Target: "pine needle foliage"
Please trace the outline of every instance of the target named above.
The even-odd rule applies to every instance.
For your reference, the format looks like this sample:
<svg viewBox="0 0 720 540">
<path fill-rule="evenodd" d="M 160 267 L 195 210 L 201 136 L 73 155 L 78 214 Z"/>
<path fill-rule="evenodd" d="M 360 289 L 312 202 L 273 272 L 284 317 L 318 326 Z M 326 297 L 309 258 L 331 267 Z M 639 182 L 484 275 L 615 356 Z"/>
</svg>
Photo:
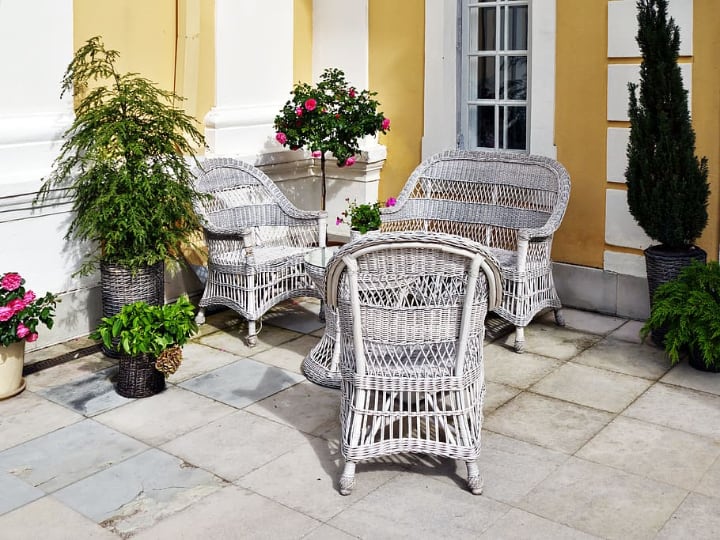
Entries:
<svg viewBox="0 0 720 540">
<path fill-rule="evenodd" d="M 181 98 L 174 93 L 160 89 L 152 82 L 134 73 L 120 74 L 115 67 L 119 52 L 106 49 L 100 37 L 93 37 L 77 50 L 63 77 L 61 96 L 74 91 L 77 102 L 74 121 L 64 135 L 65 141 L 51 173 L 45 180 L 34 202 L 43 201 L 53 190 L 66 189 L 73 202 L 73 216 L 66 237 L 95 243 L 97 250 L 87 254 L 79 273 L 91 273 L 100 261 L 118 264 L 133 270 L 165 260 L 180 258 L 180 244 L 201 225 L 193 209 L 193 201 L 203 196 L 194 190 L 190 163 L 185 156 L 194 156 L 194 148 L 204 145 L 204 138 L 196 127 L 196 120 L 174 105 Z"/>
<path fill-rule="evenodd" d="M 651 330 L 663 329 L 667 331 L 665 335 L 665 349 L 673 365 L 679 361 L 681 353 L 693 349 L 699 353 L 705 361 L 707 367 L 720 366 L 720 265 L 715 261 L 705 264 L 694 260 L 691 265 L 683 268 L 677 278 L 659 286 L 655 292 L 650 316 L 641 330 L 643 338 L 647 336 Z"/>
<path fill-rule="evenodd" d="M 637 4 L 639 29 L 637 39 L 642 55 L 640 74 L 640 85 L 629 84 L 629 98 L 630 138 L 627 151 L 628 165 L 626 170 L 627 194 L 630 212 L 649 237 L 672 249 L 684 249 L 690 247 L 701 234 L 708 221 L 707 207 L 709 194 L 707 158 L 698 159 L 695 154 L 695 134 L 691 124 L 688 106 L 688 94 L 683 85 L 678 59 L 680 40 L 679 28 L 667 14 L 668 0 L 639 0 Z"/>
</svg>

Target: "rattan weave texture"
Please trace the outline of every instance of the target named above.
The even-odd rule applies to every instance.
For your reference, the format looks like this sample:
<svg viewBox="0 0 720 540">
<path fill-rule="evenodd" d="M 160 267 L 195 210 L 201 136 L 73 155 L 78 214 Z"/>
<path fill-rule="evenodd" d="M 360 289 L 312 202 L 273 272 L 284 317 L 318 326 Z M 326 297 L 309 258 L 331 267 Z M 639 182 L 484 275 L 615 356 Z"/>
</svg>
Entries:
<svg viewBox="0 0 720 540">
<path fill-rule="evenodd" d="M 395 207 L 381 209 L 382 231 L 424 230 L 448 233 L 463 236 L 489 247 L 500 262 L 504 281 L 504 300 L 496 313 L 516 326 L 516 350 L 522 351 L 524 344 L 524 328 L 544 308 L 555 308 L 558 324 L 563 324 L 559 309 L 561 305 L 554 286 L 550 259 L 553 235 L 561 223 L 570 196 L 570 178 L 564 167 L 556 161 L 546 157 L 505 152 L 447 151 L 428 158 L 414 170 L 398 197 Z"/>
<path fill-rule="evenodd" d="M 155 368 L 156 357 L 148 354 L 143 354 L 135 357 L 121 355 L 119 359 L 119 366 L 117 384 L 116 388 L 118 393 L 124 397 L 135 398 L 139 398 L 148 397 L 157 394 L 165 389 L 165 376 Z"/>
<path fill-rule="evenodd" d="M 465 461 L 468 469 L 468 485 L 473 493 L 481 493 L 482 482 L 476 462 L 480 449 L 483 398 L 485 390 L 483 360 L 484 319 L 489 308 L 494 309 L 501 301 L 502 281 L 499 264 L 487 248 L 460 237 L 437 233 L 374 233 L 341 248 L 328 265 L 326 292 L 329 306 L 337 311 L 340 326 L 341 416 L 341 450 L 346 462 L 340 483 L 340 492 L 348 495 L 353 488 L 356 462 L 394 453 L 428 453 Z"/>
</svg>

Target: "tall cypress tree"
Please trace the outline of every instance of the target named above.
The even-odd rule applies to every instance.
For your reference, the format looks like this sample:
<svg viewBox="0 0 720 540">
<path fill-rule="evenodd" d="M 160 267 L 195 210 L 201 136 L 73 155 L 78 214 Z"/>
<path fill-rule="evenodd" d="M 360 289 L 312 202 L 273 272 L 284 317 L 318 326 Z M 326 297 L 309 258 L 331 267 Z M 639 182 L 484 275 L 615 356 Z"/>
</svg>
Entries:
<svg viewBox="0 0 720 540">
<path fill-rule="evenodd" d="M 636 94 L 639 85 L 629 84 L 629 113 L 631 128 L 629 144 L 627 149 L 628 165 L 626 172 L 628 202 L 631 214 L 650 237 L 670 249 L 687 249 L 700 236 L 708 221 L 707 207 L 709 194 L 707 158 L 698 159 L 695 154 L 695 134 L 691 124 L 688 106 L 688 93 L 683 87 L 681 72 L 677 62 L 680 42 L 679 30 L 673 19 L 667 16 L 667 0 L 637 0 L 639 30 L 636 38 L 643 56 L 640 71 L 639 100 Z"/>
</svg>

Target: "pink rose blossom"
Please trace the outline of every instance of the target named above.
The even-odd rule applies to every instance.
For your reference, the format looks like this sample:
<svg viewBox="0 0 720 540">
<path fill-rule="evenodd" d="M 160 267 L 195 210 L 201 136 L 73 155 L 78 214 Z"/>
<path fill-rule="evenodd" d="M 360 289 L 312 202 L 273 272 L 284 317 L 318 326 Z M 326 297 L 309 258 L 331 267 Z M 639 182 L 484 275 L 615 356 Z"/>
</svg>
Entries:
<svg viewBox="0 0 720 540">
<path fill-rule="evenodd" d="M 26 308 L 26 303 L 21 299 L 17 298 L 12 300 L 7 304 L 7 307 L 11 308 L 13 311 L 13 313 L 17 313 L 21 311 Z"/>
<path fill-rule="evenodd" d="M 27 336 L 26 341 L 29 342 L 35 342 L 38 338 L 38 334 L 36 333 L 31 333 Z"/>
<path fill-rule="evenodd" d="M 36 299 L 36 295 L 35 294 L 32 290 L 28 290 L 25 294 L 23 298 L 25 305 L 29 305 L 30 304 Z"/>
<path fill-rule="evenodd" d="M 391 197 L 389 198 L 388 198 L 385 204 L 386 207 L 392 207 L 396 205 L 396 198 Z"/>
<path fill-rule="evenodd" d="M 22 279 L 20 275 L 16 273 L 7 273 L 0 282 L 0 286 L 6 290 L 11 291 L 15 290 L 20 287 L 22 283 Z"/>
<path fill-rule="evenodd" d="M 15 312 L 12 308 L 6 306 L 2 306 L 1 308 L 0 306 L 0 322 L 4 322 L 9 320 L 13 316 Z"/>
<path fill-rule="evenodd" d="M 381 125 L 382 130 L 388 130 L 390 126 L 390 119 L 388 118 L 384 118 Z"/>
<path fill-rule="evenodd" d="M 347 158 L 345 162 L 345 166 L 352 166 L 356 161 L 355 157 L 353 156 L 351 156 Z"/>
<path fill-rule="evenodd" d="M 29 328 L 22 323 L 19 323 L 17 327 L 16 334 L 16 336 L 20 339 L 22 339 L 26 337 L 30 332 Z"/>
<path fill-rule="evenodd" d="M 287 142 L 287 138 L 286 134 L 282 132 L 278 132 L 275 137 L 278 142 L 282 145 L 283 145 Z"/>
<path fill-rule="evenodd" d="M 343 219 L 339 217 L 337 217 L 336 220 L 336 226 L 338 226 L 343 223 Z"/>
<path fill-rule="evenodd" d="M 356 91 L 354 87 L 351 87 L 349 90 L 348 94 L 350 98 L 355 98 L 356 96 Z"/>
<path fill-rule="evenodd" d="M 307 99 L 304 104 L 305 108 L 308 112 L 312 111 L 316 108 L 317 104 L 316 100 L 312 98 Z"/>
<path fill-rule="evenodd" d="M 322 151 L 317 150 L 312 152 L 312 157 L 315 158 L 320 158 L 322 155 Z"/>
<path fill-rule="evenodd" d="M 295 112 L 298 117 L 302 117 L 303 113 L 303 111 L 302 107 L 298 106 L 300 107 L 296 107 Z"/>
</svg>

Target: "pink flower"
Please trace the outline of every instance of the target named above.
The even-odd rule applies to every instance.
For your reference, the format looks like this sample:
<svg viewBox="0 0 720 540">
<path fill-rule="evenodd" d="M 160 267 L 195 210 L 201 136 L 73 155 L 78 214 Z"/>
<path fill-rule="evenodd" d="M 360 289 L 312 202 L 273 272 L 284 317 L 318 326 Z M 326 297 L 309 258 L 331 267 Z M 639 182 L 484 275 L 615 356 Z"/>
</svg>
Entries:
<svg viewBox="0 0 720 540">
<path fill-rule="evenodd" d="M 322 155 L 322 151 L 317 150 L 312 152 L 312 157 L 315 158 L 320 158 Z"/>
<path fill-rule="evenodd" d="M 28 335 L 26 339 L 27 342 L 33 342 L 37 340 L 38 338 L 38 334 L 33 332 Z"/>
<path fill-rule="evenodd" d="M 304 104 L 305 108 L 308 112 L 312 111 L 316 108 L 317 104 L 317 101 L 313 98 L 308 98 L 310 99 L 306 100 Z"/>
<path fill-rule="evenodd" d="M 283 145 L 287 142 L 287 138 L 286 134 L 282 132 L 278 132 L 277 134 L 276 132 L 276 140 L 282 145 Z"/>
<path fill-rule="evenodd" d="M 381 127 L 383 131 L 388 130 L 390 126 L 390 119 L 388 118 L 384 118 L 382 122 Z"/>
<path fill-rule="evenodd" d="M 32 290 L 28 290 L 25 294 L 23 298 L 23 302 L 27 305 L 31 304 L 36 298 L 35 294 Z"/>
<path fill-rule="evenodd" d="M 343 219 L 339 217 L 337 217 L 336 220 L 336 226 L 338 226 L 343 223 Z"/>
<path fill-rule="evenodd" d="M 12 300 L 6 306 L 13 310 L 13 313 L 17 313 L 21 311 L 26 308 L 26 303 L 21 299 L 17 298 Z"/>
<path fill-rule="evenodd" d="M 15 290 L 21 286 L 22 282 L 22 278 L 19 274 L 15 273 L 7 273 L 0 282 L 0 286 L 6 290 L 11 291 Z"/>
<path fill-rule="evenodd" d="M 353 156 L 351 156 L 347 158 L 345 162 L 345 166 L 351 166 L 356 162 L 356 158 Z"/>
<path fill-rule="evenodd" d="M 389 198 L 388 198 L 385 204 L 386 207 L 392 207 L 396 205 L 396 198 L 391 197 Z"/>
<path fill-rule="evenodd" d="M 349 90 L 348 94 L 350 98 L 355 98 L 356 96 L 356 91 L 354 87 L 351 87 Z"/>
<path fill-rule="evenodd" d="M 17 327 L 16 334 L 16 336 L 20 339 L 22 339 L 26 337 L 30 332 L 29 328 L 24 325 L 23 323 L 19 323 Z"/>
<path fill-rule="evenodd" d="M 303 114 L 303 110 L 300 106 L 295 109 L 296 116 L 301 117 Z"/>
<path fill-rule="evenodd" d="M 4 322 L 9 320 L 14 314 L 15 313 L 13 309 L 7 306 L 3 306 L 1 307 L 0 308 L 0 322 Z"/>
</svg>

